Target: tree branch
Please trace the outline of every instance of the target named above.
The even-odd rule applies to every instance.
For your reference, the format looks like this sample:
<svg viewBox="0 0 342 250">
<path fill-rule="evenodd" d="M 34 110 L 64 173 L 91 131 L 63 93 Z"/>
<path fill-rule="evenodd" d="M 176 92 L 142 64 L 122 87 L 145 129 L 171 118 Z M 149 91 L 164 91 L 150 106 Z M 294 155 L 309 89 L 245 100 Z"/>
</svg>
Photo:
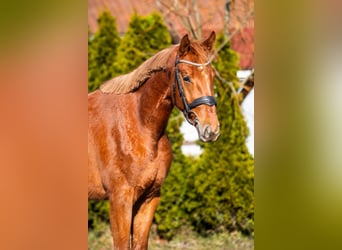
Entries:
<svg viewBox="0 0 342 250">
<path fill-rule="evenodd" d="M 240 104 L 242 104 L 242 103 L 250 92 L 254 87 L 254 70 L 253 68 L 250 74 L 242 84 L 242 89 L 238 92 L 242 94 L 242 99 L 240 100 Z"/>
<path fill-rule="evenodd" d="M 234 30 L 234 32 L 227 37 L 225 39 L 218 47 L 216 50 L 218 52 L 231 40 L 234 36 L 244 28 L 246 27 L 249 21 L 250 21 L 254 14 L 254 10 L 251 10 L 247 16 L 244 21 L 238 29 Z"/>
</svg>

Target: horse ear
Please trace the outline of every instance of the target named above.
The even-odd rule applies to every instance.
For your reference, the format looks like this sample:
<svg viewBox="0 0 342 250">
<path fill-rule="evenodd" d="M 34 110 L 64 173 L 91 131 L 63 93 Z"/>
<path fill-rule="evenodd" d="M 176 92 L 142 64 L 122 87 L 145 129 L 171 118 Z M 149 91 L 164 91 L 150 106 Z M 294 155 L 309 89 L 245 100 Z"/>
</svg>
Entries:
<svg viewBox="0 0 342 250">
<path fill-rule="evenodd" d="M 214 46 L 215 41 L 216 39 L 216 35 L 214 31 L 212 31 L 210 35 L 206 40 L 201 43 L 201 46 L 209 52 L 211 52 Z"/>
<path fill-rule="evenodd" d="M 184 56 L 185 54 L 189 52 L 190 48 L 190 41 L 188 35 L 187 33 L 186 36 L 185 34 L 181 40 L 179 48 L 179 54 L 180 56 Z"/>
</svg>

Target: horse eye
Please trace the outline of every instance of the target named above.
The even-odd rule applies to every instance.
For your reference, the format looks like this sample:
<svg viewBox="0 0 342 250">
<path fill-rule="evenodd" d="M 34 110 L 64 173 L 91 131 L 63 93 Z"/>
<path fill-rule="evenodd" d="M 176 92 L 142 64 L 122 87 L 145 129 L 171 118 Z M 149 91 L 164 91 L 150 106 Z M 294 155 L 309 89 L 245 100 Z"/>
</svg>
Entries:
<svg viewBox="0 0 342 250">
<path fill-rule="evenodd" d="M 184 78 L 183 76 L 183 80 L 186 82 L 191 82 L 191 80 L 189 76 L 185 76 Z"/>
</svg>

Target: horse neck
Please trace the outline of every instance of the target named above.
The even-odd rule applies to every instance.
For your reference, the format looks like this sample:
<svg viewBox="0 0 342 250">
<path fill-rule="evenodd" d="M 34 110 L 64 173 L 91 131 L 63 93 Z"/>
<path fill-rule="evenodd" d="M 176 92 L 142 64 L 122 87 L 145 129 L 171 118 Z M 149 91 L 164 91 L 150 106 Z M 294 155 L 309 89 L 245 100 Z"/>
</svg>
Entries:
<svg viewBox="0 0 342 250">
<path fill-rule="evenodd" d="M 173 108 L 171 93 L 172 93 L 171 74 L 172 73 L 168 70 L 157 72 L 141 87 L 137 93 L 137 97 L 139 104 L 138 113 L 139 111 L 139 117 L 145 129 L 147 129 L 151 134 L 151 136 L 157 139 L 164 134 L 169 118 Z"/>
</svg>

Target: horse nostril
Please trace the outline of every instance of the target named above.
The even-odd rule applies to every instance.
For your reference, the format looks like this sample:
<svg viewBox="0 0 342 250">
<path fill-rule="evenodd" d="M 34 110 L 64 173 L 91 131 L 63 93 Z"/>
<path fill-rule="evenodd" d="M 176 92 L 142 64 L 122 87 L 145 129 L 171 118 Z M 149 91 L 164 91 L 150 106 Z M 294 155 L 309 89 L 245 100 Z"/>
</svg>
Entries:
<svg viewBox="0 0 342 250">
<path fill-rule="evenodd" d="M 211 135 L 211 128 L 208 126 L 207 126 L 204 131 L 204 136 L 205 138 L 209 138 Z"/>
</svg>

